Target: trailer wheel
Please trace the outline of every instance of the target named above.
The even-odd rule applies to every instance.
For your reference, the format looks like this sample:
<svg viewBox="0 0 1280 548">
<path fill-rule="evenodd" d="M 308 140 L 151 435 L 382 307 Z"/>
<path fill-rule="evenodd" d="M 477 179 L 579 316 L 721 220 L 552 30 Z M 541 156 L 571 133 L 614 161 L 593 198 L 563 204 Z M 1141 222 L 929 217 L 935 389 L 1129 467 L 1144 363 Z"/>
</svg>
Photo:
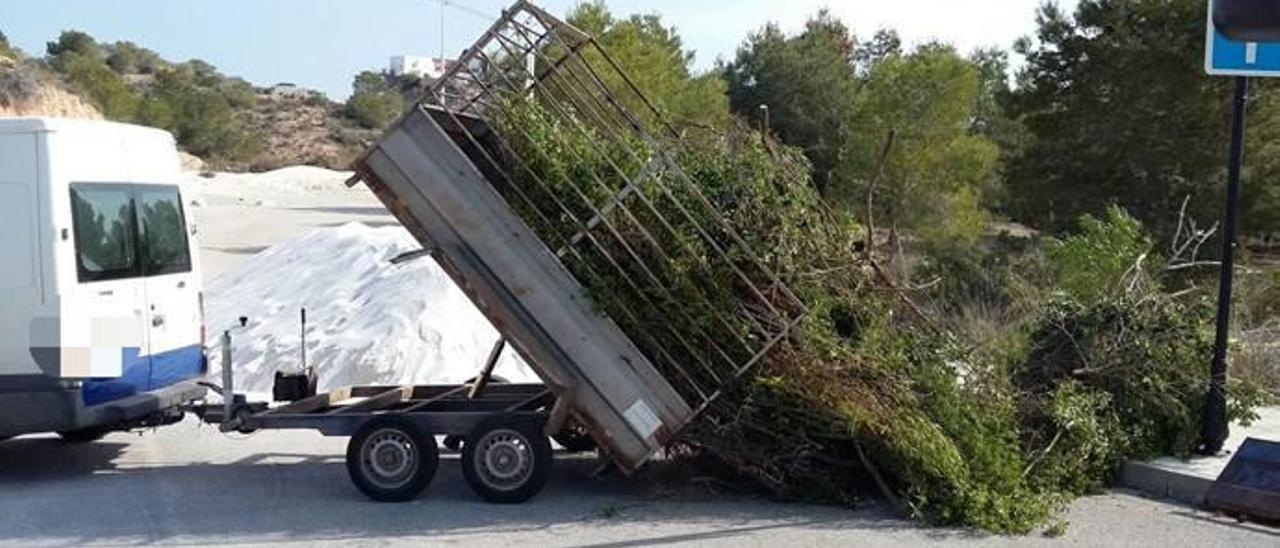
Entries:
<svg viewBox="0 0 1280 548">
<path fill-rule="evenodd" d="M 497 503 L 520 503 L 532 498 L 546 485 L 553 459 L 550 442 L 543 433 L 539 421 L 523 417 L 497 416 L 484 421 L 473 430 L 463 446 L 462 463 L 464 477 L 473 490 L 487 501 Z"/>
<path fill-rule="evenodd" d="M 424 490 L 433 479 L 438 467 L 438 450 L 434 436 L 426 435 L 417 424 L 401 417 L 384 416 L 370 420 L 362 426 L 350 440 L 347 451 L 346 464 L 350 478 L 359 490 L 371 499 L 382 502 L 402 502 L 414 499 Z"/>
</svg>

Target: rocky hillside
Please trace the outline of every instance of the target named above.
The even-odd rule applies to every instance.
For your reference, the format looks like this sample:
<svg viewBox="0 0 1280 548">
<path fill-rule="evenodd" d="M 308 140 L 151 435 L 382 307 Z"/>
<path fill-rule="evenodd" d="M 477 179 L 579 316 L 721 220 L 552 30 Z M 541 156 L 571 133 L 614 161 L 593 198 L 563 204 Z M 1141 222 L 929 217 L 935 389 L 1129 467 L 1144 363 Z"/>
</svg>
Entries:
<svg viewBox="0 0 1280 548">
<path fill-rule="evenodd" d="M 29 61 L 0 56 L 0 116 L 50 116 L 89 119 L 103 119 L 102 114 L 94 107 L 70 91 L 51 74 Z"/>
<path fill-rule="evenodd" d="M 293 165 L 310 165 L 335 169 L 345 169 L 353 157 L 360 152 L 377 137 L 376 132 L 361 129 L 345 120 L 342 114 L 342 104 L 333 102 L 317 92 L 292 88 L 277 88 L 257 89 L 258 96 L 252 107 L 238 112 L 237 116 L 247 131 L 258 136 L 259 142 L 254 154 L 241 164 L 228 167 L 254 171 L 266 171 Z"/>
<path fill-rule="evenodd" d="M 80 31 L 66 31 L 48 46 L 42 57 L 29 56 L 11 47 L 0 33 L 0 116 L 31 115 L 104 119 L 155 127 L 171 131 L 183 151 L 204 160 L 189 159 L 188 165 L 204 165 L 206 169 L 233 171 L 265 171 L 292 165 L 313 165 L 341 170 L 377 137 L 377 132 L 321 93 L 284 84 L 264 88 L 237 77 L 221 73 L 213 66 L 201 60 L 171 61 L 150 50 L 127 41 L 103 43 Z"/>
</svg>

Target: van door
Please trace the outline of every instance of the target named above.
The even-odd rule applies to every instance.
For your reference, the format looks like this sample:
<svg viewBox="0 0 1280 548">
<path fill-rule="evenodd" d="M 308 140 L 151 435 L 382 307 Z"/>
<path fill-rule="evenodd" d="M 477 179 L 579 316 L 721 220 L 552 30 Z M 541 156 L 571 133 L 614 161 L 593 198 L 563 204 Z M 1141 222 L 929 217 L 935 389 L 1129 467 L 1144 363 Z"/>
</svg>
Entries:
<svg viewBox="0 0 1280 548">
<path fill-rule="evenodd" d="M 140 250 L 138 244 L 133 185 L 104 183 L 71 183 L 70 192 L 75 250 L 75 285 L 63 295 L 62 309 L 63 341 L 61 373 L 65 377 L 87 377 L 95 379 L 84 383 L 83 396 L 85 405 L 94 405 L 130 396 L 146 389 L 150 380 L 150 362 L 144 357 L 147 339 L 144 327 L 145 288 L 142 283 Z"/>
<path fill-rule="evenodd" d="M 31 337 L 35 312 L 41 308 L 43 297 L 40 277 L 39 224 L 37 152 L 35 135 L 30 134 L 0 134 L 0 249 L 4 254 L 4 260 L 0 260 L 0 376 L 33 376 L 42 372 L 33 362 L 30 347 L 41 338 L 42 333 Z M 56 349 L 39 348 L 34 352 L 42 352 Z"/>
<path fill-rule="evenodd" d="M 202 375 L 205 370 L 200 312 L 200 281 L 193 267 L 186 220 L 179 188 L 175 185 L 147 185 L 136 185 L 137 221 L 147 304 L 146 311 L 151 369 L 149 388 L 153 390 Z"/>
</svg>

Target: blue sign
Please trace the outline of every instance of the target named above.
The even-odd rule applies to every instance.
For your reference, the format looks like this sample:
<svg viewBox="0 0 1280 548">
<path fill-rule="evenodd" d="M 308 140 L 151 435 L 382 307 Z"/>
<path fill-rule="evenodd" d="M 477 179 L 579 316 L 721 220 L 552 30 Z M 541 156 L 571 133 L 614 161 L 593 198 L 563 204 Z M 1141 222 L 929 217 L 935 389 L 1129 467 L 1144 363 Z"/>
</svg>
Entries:
<svg viewBox="0 0 1280 548">
<path fill-rule="evenodd" d="M 1241 42 L 1233 41 L 1217 31 L 1214 25 L 1212 14 L 1212 2 L 1210 2 L 1206 48 L 1206 71 L 1211 75 L 1235 76 L 1280 77 L 1280 42 Z"/>
</svg>

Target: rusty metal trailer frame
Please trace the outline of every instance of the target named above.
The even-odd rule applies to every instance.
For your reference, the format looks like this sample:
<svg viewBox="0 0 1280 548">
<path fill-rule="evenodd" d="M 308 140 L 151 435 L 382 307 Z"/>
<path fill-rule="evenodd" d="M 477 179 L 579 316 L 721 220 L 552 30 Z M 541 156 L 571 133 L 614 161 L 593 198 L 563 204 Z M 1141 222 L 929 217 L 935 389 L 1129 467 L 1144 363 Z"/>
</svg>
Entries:
<svg viewBox="0 0 1280 548">
<path fill-rule="evenodd" d="M 498 414 L 507 415 L 525 415 L 531 418 L 546 418 L 556 399 L 543 384 L 493 384 L 477 397 L 469 397 L 471 384 L 443 385 L 357 386 L 335 390 L 282 406 L 244 416 L 234 428 L 248 430 L 289 429 L 315 430 L 327 436 L 352 436 L 368 420 L 382 414 L 402 416 L 418 424 L 431 434 L 466 436 L 481 422 Z"/>
<path fill-rule="evenodd" d="M 734 381 L 762 359 L 808 313 L 804 305 L 752 249 L 676 160 L 681 136 L 593 37 L 523 0 L 517 1 L 381 139 L 353 163 L 354 182 L 362 180 L 465 292 L 623 471 L 632 472 L 667 444 Z M 644 325 L 636 311 L 620 310 L 610 318 L 595 304 L 568 264 L 588 254 L 599 258 L 607 272 L 591 272 L 623 281 L 638 301 L 675 318 L 689 315 L 660 263 L 681 255 L 707 272 L 727 272 L 746 298 L 740 307 L 713 311 L 716 323 L 690 332 Z M 511 103 L 535 103 L 563 121 L 566 129 L 623 153 L 586 180 L 545 180 L 527 166 L 545 156 L 543 149 L 523 158 L 491 124 Z M 692 296 L 705 309 L 712 300 L 695 291 Z M 569 193 L 557 195 L 553 185 Z"/>
</svg>

